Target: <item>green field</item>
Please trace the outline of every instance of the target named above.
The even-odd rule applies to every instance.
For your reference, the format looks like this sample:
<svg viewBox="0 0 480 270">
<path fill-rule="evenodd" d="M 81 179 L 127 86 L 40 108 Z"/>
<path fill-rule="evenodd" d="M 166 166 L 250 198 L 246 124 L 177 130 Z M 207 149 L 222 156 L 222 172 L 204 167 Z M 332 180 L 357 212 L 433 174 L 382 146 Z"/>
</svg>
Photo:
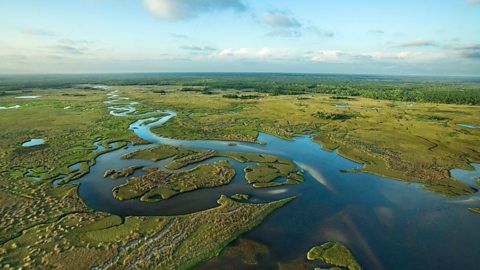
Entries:
<svg viewBox="0 0 480 270">
<path fill-rule="evenodd" d="M 345 246 L 339 243 L 327 242 L 321 245 L 311 248 L 307 254 L 307 258 L 309 261 L 313 261 L 317 260 L 325 262 L 325 263 L 340 267 L 345 267 L 351 270 L 361 270 L 361 267 L 355 259 L 350 250 Z"/>
<path fill-rule="evenodd" d="M 164 108 L 175 111 L 178 115 L 162 125 L 152 129 L 157 134 L 168 138 L 221 140 L 259 143 L 257 139 L 259 131 L 287 139 L 306 134 L 326 150 L 333 151 L 365 166 L 348 172 L 367 172 L 410 183 L 419 183 L 436 194 L 454 197 L 478 192 L 475 188 L 453 178 L 450 174 L 452 168 L 472 169 L 470 163 L 480 163 L 480 130 L 456 125 L 462 123 L 480 125 L 480 111 L 478 106 L 479 84 L 475 82 L 432 82 L 423 84 L 417 81 L 396 80 L 386 83 L 358 79 L 343 81 L 337 78 L 316 79 L 312 77 L 271 75 L 266 81 L 262 75 L 242 78 L 222 76 L 212 79 L 194 76 L 178 77 L 165 75 L 161 80 L 132 77 L 125 75 L 124 79 L 75 77 L 41 83 L 35 86 L 35 79 L 22 81 L 20 77 L 0 80 L 0 107 L 20 107 L 0 110 L 0 212 L 4 218 L 0 219 L 0 266 L 5 268 L 70 269 L 88 269 L 94 266 L 110 266 L 114 268 L 128 268 L 187 269 L 216 256 L 233 240 L 261 223 L 269 214 L 292 200 L 288 198 L 268 203 L 249 203 L 249 194 L 239 194 L 220 198 L 218 207 L 182 216 L 122 217 L 93 210 L 87 207 L 77 193 L 78 185 L 63 185 L 89 173 L 98 156 L 134 144 L 147 144 L 127 128 L 131 123 L 144 117 L 137 114 L 120 118 L 110 115 L 106 103 L 106 91 L 92 87 L 91 83 L 108 83 L 118 90 L 118 94 L 139 102 L 136 107 L 140 113 Z M 303 183 L 303 171 L 290 160 L 271 155 L 191 149 L 175 146 L 158 145 L 125 154 L 122 159 L 173 160 L 162 169 L 134 165 L 118 170 L 107 170 L 99 181 L 130 177 L 126 182 L 113 189 L 113 196 L 120 200 L 139 199 L 144 202 L 157 202 L 182 193 L 229 184 L 236 173 L 227 159 L 245 163 L 245 181 L 256 188 L 260 188 Z M 308 254 L 310 259 L 319 259 L 334 266 L 360 269 L 350 251 L 339 243 L 318 246 Z M 225 251 L 226 256 L 240 256 L 248 265 L 256 262 L 256 255 L 267 252 L 263 244 L 241 241 Z M 45 144 L 23 148 L 22 143 L 34 138 L 46 139 Z M 15 99 L 16 95 L 39 95 L 38 99 Z M 223 159 L 214 163 L 196 165 L 212 158 Z M 450 100 L 452 93 L 464 89 L 457 99 Z M 136 170 L 145 170 L 146 175 L 132 176 Z M 105 148 L 97 152 L 95 142 Z M 289 264 L 282 264 L 281 269 L 289 269 Z M 478 214 L 478 206 L 469 210 Z M 190 164 L 194 168 L 185 170 Z"/>
<path fill-rule="evenodd" d="M 153 129 L 157 134 L 167 137 L 186 139 L 210 139 L 255 141 L 259 131 L 272 134 L 287 139 L 300 134 L 314 134 L 314 140 L 328 150 L 337 150 L 340 155 L 366 165 L 361 170 L 404 181 L 423 183 L 427 189 L 449 196 L 474 193 L 474 189 L 450 177 L 449 170 L 453 168 L 471 169 L 470 163 L 480 161 L 479 139 L 480 129 L 473 129 L 457 126 L 458 123 L 479 124 L 480 112 L 477 106 L 428 103 L 408 103 L 352 97 L 341 102 L 349 107 L 343 108 L 336 107 L 338 100 L 326 95 L 311 94 L 292 96 L 271 96 L 259 94 L 263 97 L 256 100 L 227 99 L 218 94 L 205 95 L 193 92 L 175 91 L 166 86 L 157 86 L 148 91 L 135 91 L 138 87 L 129 86 L 121 88 L 123 92 L 153 107 L 167 108 L 177 112 L 177 117 L 163 125 Z M 348 115 L 347 119 L 334 119 L 318 117 L 318 111 L 327 114 Z M 166 93 L 158 95 L 154 89 L 165 89 Z"/>
<path fill-rule="evenodd" d="M 141 201 L 153 201 L 164 200 L 181 193 L 192 191 L 198 189 L 215 187 L 228 184 L 233 178 L 235 174 L 235 170 L 229 165 L 228 161 L 219 161 L 212 164 L 199 165 L 190 170 L 181 172 L 168 172 L 153 168 L 146 169 L 147 174 L 143 176 L 133 177 L 126 183 L 116 187 L 113 191 L 113 196 L 120 200 L 128 200 L 140 197 Z"/>
</svg>

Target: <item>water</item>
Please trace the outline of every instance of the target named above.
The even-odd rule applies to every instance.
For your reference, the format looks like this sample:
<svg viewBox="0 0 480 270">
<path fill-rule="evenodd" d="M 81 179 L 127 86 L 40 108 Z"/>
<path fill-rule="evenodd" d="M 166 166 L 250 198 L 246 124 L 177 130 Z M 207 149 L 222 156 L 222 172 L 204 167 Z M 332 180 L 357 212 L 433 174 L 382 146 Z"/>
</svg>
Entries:
<svg viewBox="0 0 480 270">
<path fill-rule="evenodd" d="M 45 140 L 44 139 L 36 138 L 34 139 L 32 139 L 23 143 L 22 146 L 24 147 L 28 147 L 44 144 L 45 142 Z"/>
<path fill-rule="evenodd" d="M 419 184 L 409 184 L 365 173 L 344 173 L 340 171 L 362 166 L 331 152 L 325 151 L 307 136 L 297 137 L 292 140 L 284 140 L 271 135 L 260 133 L 258 140 L 267 144 L 237 142 L 234 146 L 229 141 L 181 140 L 160 137 L 149 131 L 151 127 L 163 124 L 177 114 L 170 111 L 154 111 L 153 113 L 164 112 L 164 117 L 151 117 L 134 122 L 129 128 L 140 137 L 151 142 L 203 149 L 271 154 L 291 159 L 301 168 L 305 170 L 305 183 L 266 189 L 254 189 L 244 181 L 243 168 L 248 165 L 228 159 L 238 172 L 230 185 L 209 189 L 204 189 L 182 194 L 158 203 L 143 203 L 138 200 L 122 201 L 115 200 L 112 195 L 112 188 L 125 182 L 125 178 L 116 180 L 102 179 L 105 169 L 119 169 L 133 165 L 153 166 L 162 168 L 170 159 L 155 163 L 147 160 L 119 160 L 120 156 L 128 152 L 151 146 L 131 146 L 100 156 L 88 175 L 76 181 L 80 183 L 79 194 L 91 208 L 124 216 L 133 215 L 173 215 L 189 213 L 215 207 L 220 194 L 232 195 L 236 193 L 251 194 L 250 202 L 264 202 L 297 195 L 295 200 L 272 214 L 260 226 L 243 236 L 268 245 L 270 252 L 255 266 L 241 265 L 238 260 L 222 256 L 211 262 L 201 265 L 199 269 L 226 269 L 235 262 L 235 269 L 276 269 L 277 262 L 305 261 L 306 252 L 313 246 L 328 241 L 339 241 L 348 245 L 365 269 L 477 269 L 480 264 L 480 216 L 468 211 L 468 207 L 480 207 L 480 198 L 477 194 L 449 199 L 422 189 Z M 473 164 L 475 171 L 452 170 L 452 176 L 475 187 L 474 178 L 480 176 L 480 164 Z M 220 158 L 214 158 L 201 163 L 211 163 Z M 115 94 L 109 94 L 110 99 L 115 101 Z M 138 169 L 135 176 L 145 173 Z"/>
<path fill-rule="evenodd" d="M 0 110 L 13 109 L 21 108 L 20 107 L 20 105 L 15 105 L 13 106 L 0 106 Z"/>
<path fill-rule="evenodd" d="M 14 98 L 21 99 L 36 99 L 40 97 L 41 96 L 18 96 Z"/>
<path fill-rule="evenodd" d="M 460 123 L 456 125 L 469 128 L 478 129 L 480 128 L 480 126 L 471 124 Z"/>
<path fill-rule="evenodd" d="M 395 105 L 395 107 L 413 107 L 416 105 L 412 104 L 397 104 L 399 105 Z"/>
<path fill-rule="evenodd" d="M 477 188 L 478 190 L 480 187 L 479 182 L 476 181 L 479 180 L 480 182 L 480 173 L 479 175 L 480 169 L 480 164 L 472 163 L 471 165 L 473 168 L 473 170 L 469 170 L 455 169 L 451 170 L 451 174 L 454 178 L 458 179 L 466 184 Z"/>
<path fill-rule="evenodd" d="M 83 162 L 81 162 L 73 164 L 68 167 L 71 171 L 77 171 L 81 169 L 81 163 Z"/>
<path fill-rule="evenodd" d="M 27 169 L 27 171 L 25 175 L 23 176 L 28 177 L 29 177 L 37 181 L 41 181 L 41 178 L 36 176 L 33 176 L 34 173 L 32 169 Z"/>
</svg>

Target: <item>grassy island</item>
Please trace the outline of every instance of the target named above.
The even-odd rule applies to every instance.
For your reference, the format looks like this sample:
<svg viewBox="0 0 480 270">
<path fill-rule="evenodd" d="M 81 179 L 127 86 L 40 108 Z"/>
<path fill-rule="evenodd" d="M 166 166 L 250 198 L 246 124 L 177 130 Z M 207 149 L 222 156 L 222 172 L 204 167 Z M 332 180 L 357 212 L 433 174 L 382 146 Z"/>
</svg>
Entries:
<svg viewBox="0 0 480 270">
<path fill-rule="evenodd" d="M 118 171 L 113 170 L 109 169 L 104 172 L 104 176 L 111 176 L 112 179 L 115 180 L 122 177 L 127 177 L 133 175 L 136 170 L 143 168 L 143 166 L 138 165 L 134 165 L 122 169 Z"/>
<path fill-rule="evenodd" d="M 312 261 L 318 260 L 332 265 L 342 267 L 346 267 L 350 270 L 361 270 L 360 266 L 349 249 L 345 246 L 339 243 L 331 242 L 327 242 L 321 245 L 313 247 L 307 254 L 307 259 Z"/>
<path fill-rule="evenodd" d="M 202 161 L 215 157 L 222 157 L 231 158 L 242 163 L 253 162 L 257 165 L 250 165 L 245 168 L 245 179 L 256 188 L 261 188 L 277 186 L 288 184 L 297 184 L 303 182 L 303 176 L 294 163 L 287 159 L 271 155 L 252 153 L 215 151 L 211 150 L 202 150 L 164 145 L 149 148 L 140 150 L 123 155 L 122 158 L 127 159 L 141 158 L 156 161 L 173 157 L 173 161 L 166 165 L 167 169 L 175 170 Z M 280 182 L 275 182 L 275 180 L 283 177 L 287 180 Z"/>
<path fill-rule="evenodd" d="M 136 217 L 123 218 L 113 215 L 92 211 L 85 206 L 78 197 L 75 186 L 61 187 L 54 187 L 49 184 L 34 183 L 26 189 L 18 190 L 17 195 L 3 192 L 0 197 L 2 201 L 2 216 L 8 213 L 9 219 L 1 219 L 0 224 L 3 229 L 0 235 L 0 267 L 5 268 L 75 269 L 89 269 L 93 267 L 114 268 L 189 269 L 201 262 L 216 256 L 231 242 L 243 233 L 254 228 L 269 214 L 292 200 L 291 198 L 269 203 L 257 204 L 240 203 L 223 196 L 218 200 L 219 206 L 215 208 L 182 216 Z M 36 195 L 30 199 L 18 195 L 28 196 L 29 191 Z"/>
<path fill-rule="evenodd" d="M 208 164 L 200 165 L 190 170 L 182 172 L 168 172 L 153 168 L 146 169 L 147 175 L 136 177 L 132 177 L 128 182 L 113 189 L 113 196 L 120 200 L 127 200 L 135 198 L 139 198 L 143 201 L 157 201 L 167 199 L 178 194 L 203 188 L 207 188 L 219 186 L 227 184 L 232 180 L 235 174 L 235 170 L 229 165 L 228 161 L 219 161 L 212 164 Z"/>
<path fill-rule="evenodd" d="M 303 182 L 303 177 L 301 173 L 297 171 L 297 168 L 293 162 L 288 162 L 286 163 L 262 163 L 248 166 L 244 169 L 245 173 L 245 177 L 250 184 L 257 188 L 276 186 L 287 184 L 295 184 Z M 284 177 L 287 179 L 282 182 L 273 182 L 280 177 Z"/>
<path fill-rule="evenodd" d="M 236 200 L 238 201 L 242 201 L 247 200 L 251 197 L 249 195 L 245 194 L 235 194 L 231 196 L 231 198 Z"/>
<path fill-rule="evenodd" d="M 470 211 L 477 214 L 480 214 L 480 208 L 469 208 Z"/>
</svg>

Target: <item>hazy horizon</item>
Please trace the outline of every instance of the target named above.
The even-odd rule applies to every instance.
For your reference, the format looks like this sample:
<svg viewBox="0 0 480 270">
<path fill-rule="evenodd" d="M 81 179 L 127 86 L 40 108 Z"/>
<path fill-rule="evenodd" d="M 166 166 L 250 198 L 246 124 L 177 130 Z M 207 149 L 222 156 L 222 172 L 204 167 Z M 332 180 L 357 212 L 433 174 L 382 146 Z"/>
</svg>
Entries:
<svg viewBox="0 0 480 270">
<path fill-rule="evenodd" d="M 480 0 L 415 1 L 410 0 L 399 3 L 389 3 L 382 1 L 322 1 L 314 2 L 286 0 L 279 1 L 225 0 L 148 0 L 102 1 L 80 0 L 66 2 L 55 0 L 42 1 L 22 0 L 0 4 L 0 74 L 31 74 L 166 73 L 231 72 L 366 75 L 437 76 L 480 76 L 480 24 L 476 23 L 480 14 Z"/>
</svg>

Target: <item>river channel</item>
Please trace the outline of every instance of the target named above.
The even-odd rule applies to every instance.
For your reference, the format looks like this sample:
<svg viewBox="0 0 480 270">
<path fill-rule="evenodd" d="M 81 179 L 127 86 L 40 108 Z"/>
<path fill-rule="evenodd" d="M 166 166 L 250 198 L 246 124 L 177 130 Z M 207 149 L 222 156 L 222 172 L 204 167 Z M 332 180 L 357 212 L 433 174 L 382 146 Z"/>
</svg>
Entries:
<svg viewBox="0 0 480 270">
<path fill-rule="evenodd" d="M 175 112 L 159 110 L 144 114 L 145 118 L 132 123 L 129 128 L 140 137 L 152 143 L 151 145 L 131 146 L 99 156 L 89 174 L 75 181 L 80 183 L 79 193 L 88 206 L 94 209 L 124 216 L 133 215 L 179 215 L 216 207 L 216 201 L 222 194 L 229 195 L 240 193 L 252 195 L 248 202 L 264 202 L 294 196 L 298 198 L 271 215 L 258 227 L 242 236 L 263 243 L 269 247 L 269 254 L 259 258 L 259 264 L 254 266 L 242 264 L 241 260 L 223 256 L 199 266 L 200 269 L 277 269 L 277 262 L 304 261 L 307 251 L 313 246 L 328 241 L 338 241 L 348 245 L 364 269 L 480 269 L 480 216 L 468 211 L 468 207 L 480 207 L 480 198 L 478 194 L 449 198 L 423 190 L 419 184 L 409 184 L 366 173 L 344 173 L 340 171 L 363 166 L 342 157 L 335 152 L 325 151 L 307 136 L 301 136 L 286 140 L 264 133 L 259 134 L 258 140 L 265 144 L 237 142 L 233 146 L 230 141 L 192 140 L 180 140 L 161 137 L 151 132 L 150 127 L 161 125 L 176 116 Z M 133 165 L 163 168 L 170 160 L 155 162 L 144 160 L 123 160 L 119 157 L 126 153 L 154 145 L 165 144 L 201 149 L 270 154 L 290 159 L 305 171 L 305 182 L 297 185 L 254 190 L 244 179 L 243 168 L 248 165 L 228 159 L 238 172 L 233 181 L 225 186 L 188 192 L 157 203 L 145 203 L 138 200 L 120 201 L 113 198 L 111 189 L 125 182 L 124 178 L 113 180 L 102 177 L 105 169 L 119 169 Z M 106 102 L 114 116 L 120 117 L 135 114 L 136 102 L 120 97 L 116 91 L 109 90 Z M 480 188 L 473 179 L 480 176 L 480 164 L 472 164 L 476 170 L 468 171 L 455 169 L 451 171 L 452 176 L 476 188 Z M 214 158 L 201 163 L 210 163 L 222 158 Z M 134 175 L 143 174 L 140 169 Z M 160 113 L 164 116 L 152 117 Z"/>
</svg>

